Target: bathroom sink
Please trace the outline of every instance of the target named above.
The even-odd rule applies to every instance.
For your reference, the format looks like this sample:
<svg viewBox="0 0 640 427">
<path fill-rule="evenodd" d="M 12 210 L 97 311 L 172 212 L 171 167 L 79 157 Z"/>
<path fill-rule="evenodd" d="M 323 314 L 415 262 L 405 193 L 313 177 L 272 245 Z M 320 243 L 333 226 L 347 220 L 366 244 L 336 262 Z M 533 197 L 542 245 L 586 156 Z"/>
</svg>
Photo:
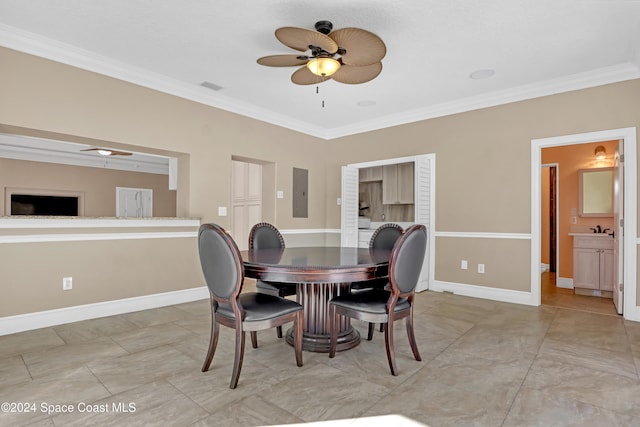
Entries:
<svg viewBox="0 0 640 427">
<path fill-rule="evenodd" d="M 608 233 L 584 233 L 576 232 L 577 233 L 571 232 L 570 231 L 569 236 L 586 237 L 613 237 Z"/>
</svg>

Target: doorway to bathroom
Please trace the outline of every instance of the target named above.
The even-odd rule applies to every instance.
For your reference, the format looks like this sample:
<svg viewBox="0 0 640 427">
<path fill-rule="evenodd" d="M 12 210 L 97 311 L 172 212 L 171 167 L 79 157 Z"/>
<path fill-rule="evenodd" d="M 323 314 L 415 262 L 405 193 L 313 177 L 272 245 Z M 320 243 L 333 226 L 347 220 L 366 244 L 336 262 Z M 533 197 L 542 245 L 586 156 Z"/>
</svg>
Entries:
<svg viewBox="0 0 640 427">
<path fill-rule="evenodd" d="M 539 303 L 589 311 L 605 312 L 609 314 L 623 314 L 625 318 L 633 319 L 638 315 L 635 305 L 636 248 L 633 239 L 625 239 L 624 234 L 634 236 L 636 231 L 635 220 L 637 216 L 635 209 L 637 199 L 633 185 L 636 178 L 636 142 L 635 127 L 597 132 L 532 140 L 532 188 L 532 295 L 539 298 Z M 614 240 L 615 261 L 609 263 L 614 273 L 612 290 L 609 295 L 617 296 L 615 308 L 611 298 L 594 297 L 600 292 L 590 293 L 588 297 L 575 294 L 573 287 L 573 239 L 577 232 L 586 234 L 597 225 L 602 229 L 610 229 L 607 234 L 599 235 L 608 240 Z M 614 214 L 606 218 L 590 218 L 580 212 L 578 200 L 578 169 L 614 167 L 617 172 L 614 187 Z M 551 268 L 552 261 L 543 262 L 543 246 L 547 246 L 544 250 L 550 251 L 552 243 L 556 243 L 555 272 Z M 611 143 L 606 160 L 610 164 L 598 163 L 604 158 L 595 156 L 595 146 Z M 580 164 L 564 167 L 571 163 L 562 160 L 562 156 L 569 159 L 581 157 Z M 551 233 L 545 229 L 553 220 L 556 237 L 551 243 Z M 548 153 L 553 150 L 563 151 L 558 159 L 549 158 Z M 617 155 L 618 147 L 625 150 L 626 159 Z M 552 175 L 552 166 L 555 166 L 555 179 L 551 179 Z M 555 212 L 551 206 L 556 202 Z M 627 226 L 623 232 L 623 223 Z"/>
</svg>

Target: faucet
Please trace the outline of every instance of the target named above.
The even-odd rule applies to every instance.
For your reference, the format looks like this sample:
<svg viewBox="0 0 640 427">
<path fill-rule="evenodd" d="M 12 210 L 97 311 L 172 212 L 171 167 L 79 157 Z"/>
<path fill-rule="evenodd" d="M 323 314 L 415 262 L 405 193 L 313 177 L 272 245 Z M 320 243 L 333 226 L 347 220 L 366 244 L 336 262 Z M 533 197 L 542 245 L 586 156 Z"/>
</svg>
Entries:
<svg viewBox="0 0 640 427">
<path fill-rule="evenodd" d="M 602 233 L 602 230 L 600 225 L 598 225 L 596 226 L 597 230 L 596 233 L 600 233 L 598 234 Z"/>
</svg>

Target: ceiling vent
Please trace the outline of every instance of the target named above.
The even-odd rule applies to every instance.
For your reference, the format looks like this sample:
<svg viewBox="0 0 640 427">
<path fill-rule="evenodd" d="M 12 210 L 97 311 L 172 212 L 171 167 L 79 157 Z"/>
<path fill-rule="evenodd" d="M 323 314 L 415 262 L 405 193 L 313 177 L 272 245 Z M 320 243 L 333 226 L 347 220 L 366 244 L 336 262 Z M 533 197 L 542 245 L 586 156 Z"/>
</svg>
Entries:
<svg viewBox="0 0 640 427">
<path fill-rule="evenodd" d="M 211 82 L 205 81 L 200 84 L 200 85 L 207 88 L 212 90 L 217 91 L 221 90 L 223 87 L 213 83 Z"/>
</svg>

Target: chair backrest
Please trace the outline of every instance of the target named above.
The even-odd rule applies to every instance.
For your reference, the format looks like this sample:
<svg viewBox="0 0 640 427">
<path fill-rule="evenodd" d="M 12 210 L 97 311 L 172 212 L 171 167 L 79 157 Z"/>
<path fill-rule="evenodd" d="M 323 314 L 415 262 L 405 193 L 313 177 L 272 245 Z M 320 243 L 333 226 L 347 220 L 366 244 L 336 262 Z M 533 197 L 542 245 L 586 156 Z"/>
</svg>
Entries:
<svg viewBox="0 0 640 427">
<path fill-rule="evenodd" d="M 253 226 L 249 234 L 249 249 L 281 249 L 285 248 L 285 243 L 281 234 L 277 228 L 271 224 L 265 222 L 261 222 Z"/>
<path fill-rule="evenodd" d="M 392 251 L 389 262 L 389 278 L 392 288 L 396 289 L 402 294 L 409 294 L 414 292 L 417 285 L 422 268 L 426 251 L 427 237 L 426 226 L 419 224 L 415 224 L 408 228 L 396 243 Z"/>
<path fill-rule="evenodd" d="M 392 223 L 388 223 L 382 225 L 375 230 L 370 240 L 369 245 L 369 249 L 386 249 L 391 250 L 397 241 L 403 233 L 403 228 L 396 224 Z"/>
<path fill-rule="evenodd" d="M 244 279 L 244 271 L 242 258 L 235 242 L 223 228 L 215 224 L 204 224 L 200 226 L 198 237 L 199 257 L 206 283 L 213 297 L 217 300 L 225 301 L 235 299 L 241 290 Z"/>
</svg>

